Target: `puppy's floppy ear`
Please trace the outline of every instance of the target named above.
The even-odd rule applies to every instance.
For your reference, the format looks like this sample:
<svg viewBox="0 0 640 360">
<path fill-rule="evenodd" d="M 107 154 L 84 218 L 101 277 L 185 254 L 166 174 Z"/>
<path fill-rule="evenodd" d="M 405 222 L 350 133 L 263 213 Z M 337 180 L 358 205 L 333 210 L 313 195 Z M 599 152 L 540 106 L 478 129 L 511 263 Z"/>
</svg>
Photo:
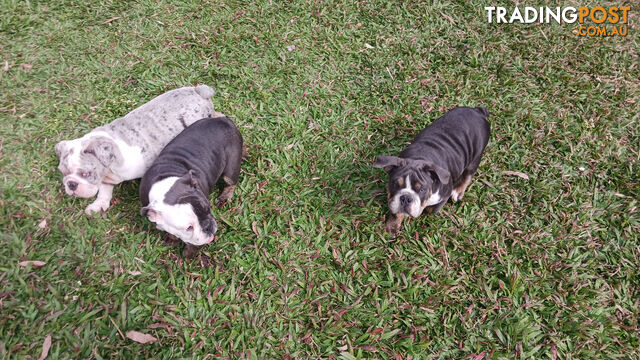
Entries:
<svg viewBox="0 0 640 360">
<path fill-rule="evenodd" d="M 179 181 L 184 184 L 190 186 L 194 188 L 196 188 L 198 184 L 198 183 L 195 170 L 189 170 L 188 173 L 183 176 Z"/>
<path fill-rule="evenodd" d="M 446 184 L 450 181 L 450 172 L 434 164 L 433 162 L 420 160 L 420 164 L 423 168 L 424 171 L 427 172 L 431 171 L 435 173 L 441 183 Z"/>
<path fill-rule="evenodd" d="M 476 107 L 475 110 L 476 110 L 482 114 L 483 114 L 486 119 L 489 115 L 489 112 L 487 108 L 483 107 Z"/>
<path fill-rule="evenodd" d="M 113 140 L 105 137 L 96 137 L 87 144 L 82 151 L 85 154 L 89 154 L 95 156 L 98 160 L 104 167 L 109 168 L 112 163 L 118 159 L 117 148 Z"/>
<path fill-rule="evenodd" d="M 406 160 L 404 158 L 400 158 L 395 156 L 378 156 L 376 161 L 373 165 L 374 168 L 383 168 L 385 172 L 390 172 L 394 168 L 399 166 L 403 166 L 406 164 Z"/>
<path fill-rule="evenodd" d="M 144 216 L 148 218 L 150 222 L 156 223 L 160 223 L 162 219 L 159 212 L 151 208 L 151 206 L 146 206 L 148 207 L 143 207 L 140 212 L 141 216 Z"/>
<path fill-rule="evenodd" d="M 64 140 L 59 142 L 55 145 L 54 150 L 59 158 L 66 149 L 66 144 L 67 142 L 68 141 Z"/>
</svg>

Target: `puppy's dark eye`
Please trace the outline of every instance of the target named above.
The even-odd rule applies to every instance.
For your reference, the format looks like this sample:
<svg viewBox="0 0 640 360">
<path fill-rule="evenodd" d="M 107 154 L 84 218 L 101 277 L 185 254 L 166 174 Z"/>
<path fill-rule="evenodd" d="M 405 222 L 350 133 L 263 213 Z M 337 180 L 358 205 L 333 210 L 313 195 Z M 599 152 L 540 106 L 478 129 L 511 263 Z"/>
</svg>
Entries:
<svg viewBox="0 0 640 360">
<path fill-rule="evenodd" d="M 425 192 L 425 188 L 423 187 L 419 189 L 419 193 L 424 193 Z"/>
<path fill-rule="evenodd" d="M 190 227 L 187 227 L 186 231 L 190 231 L 189 232 L 194 230 L 193 226 L 188 226 Z"/>
</svg>

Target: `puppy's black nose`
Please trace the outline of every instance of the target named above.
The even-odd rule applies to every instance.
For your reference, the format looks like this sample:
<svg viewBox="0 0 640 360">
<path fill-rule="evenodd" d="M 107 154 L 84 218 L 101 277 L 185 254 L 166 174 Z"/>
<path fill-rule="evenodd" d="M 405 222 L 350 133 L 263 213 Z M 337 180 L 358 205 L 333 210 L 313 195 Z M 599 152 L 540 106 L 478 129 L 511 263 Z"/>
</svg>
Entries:
<svg viewBox="0 0 640 360">
<path fill-rule="evenodd" d="M 77 189 L 78 185 L 78 183 L 73 181 L 68 181 L 67 184 L 68 188 L 72 191 L 75 191 Z"/>
<path fill-rule="evenodd" d="M 400 195 L 400 201 L 401 205 L 407 205 L 411 203 L 413 199 L 411 196 L 406 195 L 402 195 L 401 197 Z"/>
<path fill-rule="evenodd" d="M 203 228 L 203 232 L 204 232 L 209 235 L 212 235 L 216 233 L 217 231 L 217 224 L 214 220 L 204 225 Z"/>
</svg>

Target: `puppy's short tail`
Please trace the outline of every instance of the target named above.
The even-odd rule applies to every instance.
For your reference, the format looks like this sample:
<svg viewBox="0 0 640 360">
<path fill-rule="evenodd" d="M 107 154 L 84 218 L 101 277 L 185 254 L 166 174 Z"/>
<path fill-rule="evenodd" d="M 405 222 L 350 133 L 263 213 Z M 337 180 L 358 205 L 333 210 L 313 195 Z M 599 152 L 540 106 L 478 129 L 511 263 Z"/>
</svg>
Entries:
<svg viewBox="0 0 640 360">
<path fill-rule="evenodd" d="M 490 116 L 489 115 L 489 112 L 487 108 L 483 107 L 476 107 L 476 109 L 486 117 Z"/>
<path fill-rule="evenodd" d="M 195 87 L 196 94 L 197 93 L 204 99 L 208 99 L 212 97 L 215 93 L 215 91 L 210 87 L 206 85 L 199 85 Z"/>
</svg>

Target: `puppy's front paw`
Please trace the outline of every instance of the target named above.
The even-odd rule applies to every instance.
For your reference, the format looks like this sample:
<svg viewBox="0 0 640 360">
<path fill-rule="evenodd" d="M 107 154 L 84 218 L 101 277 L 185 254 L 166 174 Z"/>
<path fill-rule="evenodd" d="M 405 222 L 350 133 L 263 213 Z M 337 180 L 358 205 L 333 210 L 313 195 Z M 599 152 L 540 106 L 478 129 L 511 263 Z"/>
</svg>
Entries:
<svg viewBox="0 0 640 360">
<path fill-rule="evenodd" d="M 389 215 L 385 224 L 384 230 L 388 233 L 394 238 L 397 236 L 400 231 L 401 226 L 403 218 L 402 216 L 394 215 Z"/>
<path fill-rule="evenodd" d="M 404 214 L 390 214 L 387 218 L 387 220 L 385 224 L 385 231 L 389 233 L 394 239 L 400 231 L 401 226 L 403 220 L 405 216 Z"/>
<path fill-rule="evenodd" d="M 167 246 L 171 246 L 175 247 L 180 246 L 180 245 L 182 242 L 180 239 L 173 235 L 169 233 L 165 233 L 164 237 L 163 238 L 163 243 Z"/>
<path fill-rule="evenodd" d="M 97 200 L 87 206 L 84 213 L 90 216 L 94 213 L 98 213 L 102 211 L 106 211 L 109 207 L 109 202 L 99 201 L 101 200 Z"/>
<path fill-rule="evenodd" d="M 387 221 L 384 228 L 385 232 L 389 233 L 393 239 L 394 238 L 397 237 L 398 233 L 399 233 L 400 227 L 398 224 L 389 222 Z"/>
<path fill-rule="evenodd" d="M 195 257 L 198 253 L 200 249 L 203 246 L 198 246 L 190 244 L 186 244 L 186 245 L 182 253 L 183 257 L 186 259 L 191 259 Z"/>
<path fill-rule="evenodd" d="M 457 192 L 456 190 L 452 190 L 451 193 L 451 199 L 455 202 L 456 202 L 462 199 L 462 195 Z"/>
</svg>

